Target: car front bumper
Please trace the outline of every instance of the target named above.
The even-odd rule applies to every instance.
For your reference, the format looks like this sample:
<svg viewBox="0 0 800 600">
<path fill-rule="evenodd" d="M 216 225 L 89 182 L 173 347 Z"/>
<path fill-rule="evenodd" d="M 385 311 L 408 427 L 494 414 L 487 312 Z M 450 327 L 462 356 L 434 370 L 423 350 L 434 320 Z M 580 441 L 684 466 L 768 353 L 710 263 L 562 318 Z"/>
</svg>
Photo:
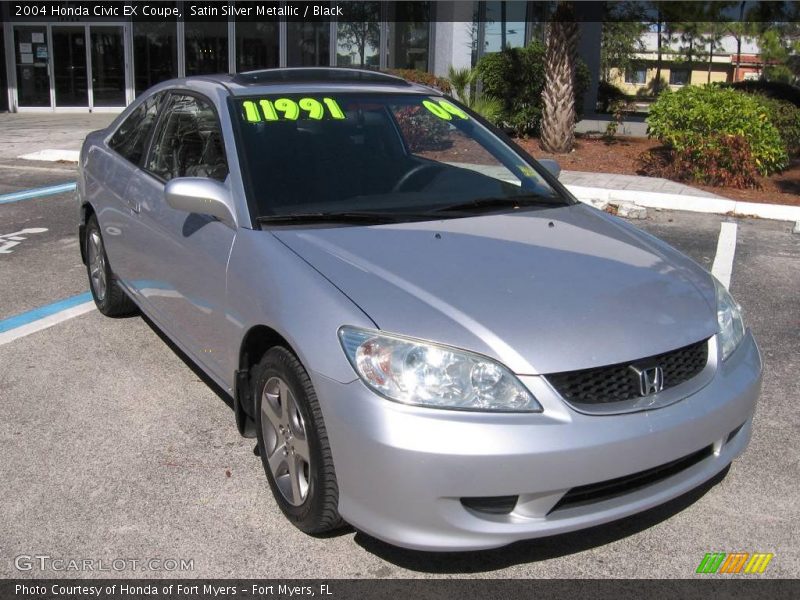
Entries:
<svg viewBox="0 0 800 600">
<path fill-rule="evenodd" d="M 312 372 L 323 412 L 339 484 L 339 510 L 343 518 L 358 529 L 390 543 L 407 548 L 434 551 L 471 550 L 499 547 L 519 540 L 562 533 L 601 524 L 656 506 L 691 490 L 721 471 L 745 450 L 751 436 L 753 411 L 760 391 L 762 365 L 757 345 L 749 331 L 738 349 L 718 369 L 708 386 L 674 404 L 653 410 L 615 415 L 585 415 L 570 408 L 538 377 L 520 377 L 545 407 L 540 414 L 505 414 L 452 411 L 406 406 L 379 398 L 359 380 L 344 385 Z M 570 489 L 639 473 L 706 449 L 706 454 L 689 466 L 645 485 L 617 495 L 561 507 L 555 506 Z M 464 507 L 461 498 L 519 496 L 514 509 L 506 515 Z"/>
</svg>

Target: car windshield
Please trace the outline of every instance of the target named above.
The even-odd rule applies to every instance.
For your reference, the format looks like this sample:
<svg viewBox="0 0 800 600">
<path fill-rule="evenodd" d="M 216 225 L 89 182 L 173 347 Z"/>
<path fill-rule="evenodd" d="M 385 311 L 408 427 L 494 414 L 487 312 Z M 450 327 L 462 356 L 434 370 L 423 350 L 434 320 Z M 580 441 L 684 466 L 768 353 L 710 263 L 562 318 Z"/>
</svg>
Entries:
<svg viewBox="0 0 800 600">
<path fill-rule="evenodd" d="M 233 117 L 239 121 L 237 141 L 252 207 L 258 219 L 285 222 L 295 215 L 322 220 L 328 215 L 350 215 L 358 219 L 374 214 L 399 218 L 433 214 L 438 218 L 471 212 L 570 204 L 570 200 L 552 188 L 528 161 L 453 102 L 438 96 L 387 94 L 311 94 L 263 96 L 232 99 Z"/>
</svg>

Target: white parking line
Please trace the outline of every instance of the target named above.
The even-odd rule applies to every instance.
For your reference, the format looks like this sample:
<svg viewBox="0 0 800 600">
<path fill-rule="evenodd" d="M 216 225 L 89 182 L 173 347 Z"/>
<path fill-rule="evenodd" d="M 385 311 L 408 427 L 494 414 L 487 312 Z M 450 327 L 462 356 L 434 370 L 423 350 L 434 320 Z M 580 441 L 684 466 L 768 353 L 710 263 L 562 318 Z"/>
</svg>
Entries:
<svg viewBox="0 0 800 600">
<path fill-rule="evenodd" d="M 721 224 L 716 253 L 711 272 L 726 288 L 729 288 L 731 279 L 736 243 L 737 223 L 723 222 Z"/>
</svg>

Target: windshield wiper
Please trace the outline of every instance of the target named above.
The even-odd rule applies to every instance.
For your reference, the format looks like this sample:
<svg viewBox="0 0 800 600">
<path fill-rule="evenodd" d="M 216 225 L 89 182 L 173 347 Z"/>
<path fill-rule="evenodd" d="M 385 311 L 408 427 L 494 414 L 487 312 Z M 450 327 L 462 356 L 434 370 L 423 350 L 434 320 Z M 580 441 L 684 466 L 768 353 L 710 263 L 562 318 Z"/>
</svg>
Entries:
<svg viewBox="0 0 800 600">
<path fill-rule="evenodd" d="M 505 197 L 491 197 L 479 198 L 464 202 L 444 206 L 434 209 L 434 212 L 466 211 L 477 210 L 485 208 L 502 208 L 509 207 L 514 208 L 535 206 L 546 207 L 563 206 L 567 204 L 564 200 L 556 198 L 550 198 L 539 195 L 530 194 Z"/>
<path fill-rule="evenodd" d="M 370 212 L 311 212 L 309 213 L 295 213 L 276 215 L 267 215 L 257 217 L 257 221 L 262 224 L 319 223 L 361 223 L 365 222 L 374 223 L 381 223 L 396 222 L 402 219 L 403 215 L 390 213 Z"/>
</svg>

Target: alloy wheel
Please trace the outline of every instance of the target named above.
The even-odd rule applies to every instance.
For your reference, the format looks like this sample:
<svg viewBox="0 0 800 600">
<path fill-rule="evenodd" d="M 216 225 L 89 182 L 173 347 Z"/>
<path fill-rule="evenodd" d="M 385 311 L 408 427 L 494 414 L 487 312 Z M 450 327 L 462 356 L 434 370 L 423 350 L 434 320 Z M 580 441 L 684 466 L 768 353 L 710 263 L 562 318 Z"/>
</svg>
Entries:
<svg viewBox="0 0 800 600">
<path fill-rule="evenodd" d="M 261 402 L 261 426 L 268 465 L 277 486 L 285 500 L 294 506 L 299 506 L 307 499 L 309 489 L 311 462 L 305 423 L 293 393 L 285 381 L 278 377 L 272 377 L 265 384 Z"/>
<path fill-rule="evenodd" d="M 88 261 L 90 273 L 91 286 L 98 300 L 102 302 L 105 298 L 107 287 L 106 273 L 105 254 L 103 250 L 102 240 L 98 231 L 94 230 L 89 233 L 88 254 Z"/>
</svg>

